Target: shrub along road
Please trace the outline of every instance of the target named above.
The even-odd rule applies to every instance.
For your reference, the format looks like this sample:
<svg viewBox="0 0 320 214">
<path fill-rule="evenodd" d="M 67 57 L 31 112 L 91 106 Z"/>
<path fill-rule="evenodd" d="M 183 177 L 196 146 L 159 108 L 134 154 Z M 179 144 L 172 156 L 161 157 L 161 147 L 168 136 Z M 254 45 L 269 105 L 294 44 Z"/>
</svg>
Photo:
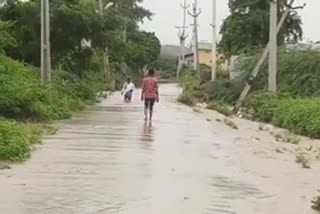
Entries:
<svg viewBox="0 0 320 214">
<path fill-rule="evenodd" d="M 57 135 L 46 137 L 42 145 L 32 154 L 32 158 L 25 163 L 12 166 L 12 169 L 0 171 L 0 213 L 21 214 L 72 214 L 107 214 L 111 213 L 134 214 L 150 213 L 161 214 L 235 213 L 240 214 L 257 213 L 268 214 L 273 213 L 312 214 L 311 201 L 316 191 L 320 174 L 319 162 L 315 162 L 310 169 L 304 169 L 293 161 L 295 157 L 291 154 L 270 154 L 256 152 L 252 137 L 261 138 L 258 143 L 263 148 L 270 144 L 271 137 L 252 129 L 254 123 L 246 121 L 249 125 L 238 124 L 239 130 L 233 129 L 223 123 L 224 116 L 212 112 L 203 114 L 194 111 L 190 108 L 177 103 L 176 99 L 180 90 L 174 85 L 162 85 L 160 89 L 162 95 L 160 104 L 156 106 L 155 119 L 152 125 L 143 121 L 143 111 L 138 92 L 132 104 L 124 104 L 117 93 L 111 96 L 104 102 L 75 115 L 72 120 L 66 121 L 61 127 Z"/>
</svg>

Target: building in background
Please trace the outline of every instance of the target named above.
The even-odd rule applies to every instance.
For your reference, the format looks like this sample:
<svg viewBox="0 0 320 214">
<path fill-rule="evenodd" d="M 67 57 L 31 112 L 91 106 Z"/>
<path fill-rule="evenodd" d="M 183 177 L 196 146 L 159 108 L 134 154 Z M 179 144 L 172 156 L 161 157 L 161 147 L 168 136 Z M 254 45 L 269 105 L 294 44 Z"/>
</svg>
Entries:
<svg viewBox="0 0 320 214">
<path fill-rule="evenodd" d="M 212 43 L 204 42 L 200 42 L 199 45 L 199 63 L 203 65 L 212 66 Z M 224 54 L 216 52 L 218 68 L 220 71 L 221 72 L 228 72 L 229 67 L 228 60 L 225 56 Z M 186 59 L 185 63 L 190 66 L 193 66 L 194 60 L 194 55 L 191 51 L 185 55 L 185 59 Z"/>
<path fill-rule="evenodd" d="M 311 43 L 289 43 L 285 45 L 286 51 L 305 51 L 309 50 L 316 51 L 320 51 L 320 43 L 318 42 L 314 43 L 310 42 Z"/>
</svg>

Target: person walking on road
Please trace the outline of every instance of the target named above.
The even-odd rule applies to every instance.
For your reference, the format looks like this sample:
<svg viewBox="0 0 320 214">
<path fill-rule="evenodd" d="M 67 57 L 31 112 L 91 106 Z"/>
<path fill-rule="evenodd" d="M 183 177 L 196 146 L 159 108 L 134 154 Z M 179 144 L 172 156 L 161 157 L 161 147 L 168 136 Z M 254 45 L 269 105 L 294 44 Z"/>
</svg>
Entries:
<svg viewBox="0 0 320 214">
<path fill-rule="evenodd" d="M 144 108 L 145 120 L 147 120 L 148 118 L 148 112 L 149 114 L 149 120 L 151 121 L 153 116 L 153 109 L 155 102 L 159 102 L 159 95 L 158 82 L 155 76 L 155 71 L 154 69 L 150 69 L 148 72 L 148 73 L 147 77 L 144 78 L 142 86 L 141 100 L 144 101 Z"/>
<path fill-rule="evenodd" d="M 121 95 L 124 95 L 124 101 L 127 102 L 131 102 L 133 92 L 135 88 L 135 85 L 132 83 L 130 78 L 128 77 L 126 82 L 124 83 L 121 93 Z"/>
</svg>

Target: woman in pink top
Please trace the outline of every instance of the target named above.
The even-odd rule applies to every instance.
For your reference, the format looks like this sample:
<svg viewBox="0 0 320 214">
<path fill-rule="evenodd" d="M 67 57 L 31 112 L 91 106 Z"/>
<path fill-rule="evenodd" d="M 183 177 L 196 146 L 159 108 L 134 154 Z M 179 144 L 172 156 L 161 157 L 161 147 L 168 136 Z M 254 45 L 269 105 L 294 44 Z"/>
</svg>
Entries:
<svg viewBox="0 0 320 214">
<path fill-rule="evenodd" d="M 148 72 L 148 76 L 144 78 L 142 88 L 141 100 L 144 101 L 144 107 L 145 105 L 144 112 L 146 121 L 148 118 L 148 110 L 149 112 L 149 119 L 152 120 L 153 112 L 153 107 L 155 102 L 159 102 L 159 96 L 158 83 L 156 78 L 155 77 L 155 71 L 154 69 L 150 69 Z"/>
</svg>

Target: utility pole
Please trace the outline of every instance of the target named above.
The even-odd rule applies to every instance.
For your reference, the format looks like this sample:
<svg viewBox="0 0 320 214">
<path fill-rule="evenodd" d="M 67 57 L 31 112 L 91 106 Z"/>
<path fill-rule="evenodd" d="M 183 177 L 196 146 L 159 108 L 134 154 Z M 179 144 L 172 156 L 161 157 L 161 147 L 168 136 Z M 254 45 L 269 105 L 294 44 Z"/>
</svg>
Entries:
<svg viewBox="0 0 320 214">
<path fill-rule="evenodd" d="M 102 17 L 103 15 L 103 0 L 99 0 L 99 13 Z"/>
<path fill-rule="evenodd" d="M 188 9 L 190 5 L 187 5 L 187 1 L 185 0 L 184 1 L 184 2 L 181 6 L 183 10 L 183 23 L 181 27 L 176 27 L 179 29 L 178 38 L 179 36 L 180 46 L 180 55 L 178 64 L 177 75 L 177 79 L 179 79 L 180 73 L 182 68 L 185 63 L 185 41 L 187 37 L 186 32 L 187 27 L 186 24 L 186 17 L 187 9 Z"/>
<path fill-rule="evenodd" d="M 201 14 L 201 10 L 198 11 L 198 0 L 194 0 L 193 6 L 193 10 L 191 14 L 189 11 L 189 14 L 192 18 L 193 16 L 193 24 L 194 30 L 193 28 L 194 36 L 194 68 L 196 71 L 198 75 L 198 79 L 201 80 L 200 66 L 199 63 L 199 52 L 198 35 L 198 28 L 197 19 L 200 14 Z"/>
<path fill-rule="evenodd" d="M 107 64 L 109 60 L 107 60 L 108 57 L 107 52 L 108 54 L 108 50 L 106 47 L 103 51 L 103 63 L 102 61 L 103 67 L 103 71 L 105 80 L 106 82 L 109 76 L 108 72 L 106 67 L 108 66 Z M 103 0 L 99 0 L 99 13 L 102 18 L 104 14 Z"/>
<path fill-rule="evenodd" d="M 41 79 L 43 83 L 50 83 L 51 81 L 51 57 L 50 38 L 50 21 L 49 4 L 49 0 L 41 0 Z"/>
<path fill-rule="evenodd" d="M 127 17 L 125 17 L 125 25 L 123 26 L 122 35 L 123 43 L 126 44 L 127 42 L 127 29 L 129 21 Z M 127 74 L 127 65 L 126 65 L 124 56 L 123 55 L 121 62 L 121 71 L 124 73 L 122 74 Z"/>
<path fill-rule="evenodd" d="M 277 88 L 277 31 L 277 19 L 278 3 L 277 5 L 278 0 L 271 0 L 270 3 L 270 29 L 269 36 L 270 48 L 269 52 L 268 81 L 268 90 L 271 92 L 276 92 Z"/>
<path fill-rule="evenodd" d="M 217 14 L 216 5 L 216 0 L 213 0 L 212 5 L 212 39 L 212 70 L 211 79 L 213 83 L 216 79 L 217 62 L 216 55 L 216 39 L 217 41 L 216 34 L 216 12 Z"/>
<path fill-rule="evenodd" d="M 127 72 L 125 60 L 123 57 L 121 65 L 122 69 L 121 69 L 124 74 L 128 73 Z M 124 27 L 123 32 L 123 41 L 125 45 L 127 41 L 127 31 L 126 27 Z"/>
</svg>

